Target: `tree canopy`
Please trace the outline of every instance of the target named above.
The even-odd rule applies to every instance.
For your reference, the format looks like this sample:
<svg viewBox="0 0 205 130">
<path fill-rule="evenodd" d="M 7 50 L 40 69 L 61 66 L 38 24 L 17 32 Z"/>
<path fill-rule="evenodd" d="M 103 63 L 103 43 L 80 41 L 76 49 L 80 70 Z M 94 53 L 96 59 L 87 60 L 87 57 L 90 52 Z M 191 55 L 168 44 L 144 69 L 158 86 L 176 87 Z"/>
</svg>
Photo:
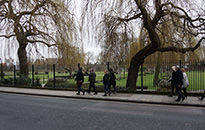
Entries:
<svg viewBox="0 0 205 130">
<path fill-rule="evenodd" d="M 107 25 L 109 22 L 109 33 L 105 33 L 104 37 L 109 37 L 116 33 L 122 31 L 122 25 L 126 25 L 127 31 L 130 37 L 135 37 L 139 36 L 136 33 L 142 28 L 146 29 L 144 34 L 147 39 L 142 49 L 136 50 L 136 54 L 131 59 L 129 68 L 128 72 L 127 87 L 130 88 L 136 88 L 136 81 L 140 65 L 143 64 L 145 59 L 152 54 L 158 51 L 163 52 L 171 51 L 183 53 L 196 50 L 204 39 L 205 29 L 205 7 L 195 3 L 200 1 L 192 1 L 170 0 L 129 0 L 125 1 L 121 0 L 91 0 L 87 5 L 87 9 L 89 13 L 97 10 L 102 17 L 101 21 L 102 25 Z M 97 20 L 94 12 L 87 16 L 94 16 L 92 20 L 100 21 L 98 16 Z M 100 34 L 105 31 L 106 26 L 100 26 Z M 195 45 L 189 43 L 195 41 L 192 39 L 198 39 Z M 164 29 L 167 30 L 165 33 Z"/>
<path fill-rule="evenodd" d="M 71 39 L 72 35 L 70 35 L 73 31 L 74 24 L 73 19 L 73 14 L 69 10 L 68 3 L 71 1 L 67 0 L 57 0 L 59 1 L 51 0 L 0 0 L 0 37 L 9 38 L 13 38 L 17 41 L 19 46 L 18 51 L 18 55 L 20 67 L 20 74 L 24 75 L 28 75 L 27 53 L 26 49 L 28 44 L 32 44 L 35 48 L 39 43 L 45 45 L 49 47 L 56 46 L 57 42 L 60 32 L 64 31 L 64 35 L 69 35 L 69 39 Z"/>
</svg>

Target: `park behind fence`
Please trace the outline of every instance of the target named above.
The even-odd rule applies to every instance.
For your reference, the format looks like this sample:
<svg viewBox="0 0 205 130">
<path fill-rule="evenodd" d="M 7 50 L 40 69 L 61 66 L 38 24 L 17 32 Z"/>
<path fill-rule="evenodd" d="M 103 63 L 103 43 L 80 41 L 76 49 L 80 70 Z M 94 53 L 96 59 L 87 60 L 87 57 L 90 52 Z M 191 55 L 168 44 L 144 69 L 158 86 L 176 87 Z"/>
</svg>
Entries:
<svg viewBox="0 0 205 130">
<path fill-rule="evenodd" d="M 194 93 L 201 92 L 205 89 L 205 61 L 190 61 L 188 62 L 178 61 L 176 62 L 163 62 L 157 63 L 151 62 L 147 62 L 142 65 L 139 71 L 138 76 L 137 84 L 136 84 L 138 91 L 145 91 L 166 92 L 170 91 L 170 82 L 167 81 L 171 78 L 172 71 L 170 67 L 178 65 L 183 68 L 183 67 L 187 69 L 187 74 L 189 81 L 189 86 L 187 90 Z M 29 65 L 29 79 L 20 80 L 19 70 L 19 66 L 11 65 L 13 64 L 5 65 L 1 64 L 0 81 L 0 86 L 14 86 L 19 87 L 17 86 L 31 87 L 59 89 L 72 89 L 76 87 L 74 78 L 73 77 L 74 73 L 71 74 L 67 71 L 60 65 L 56 64 L 50 65 L 46 64 L 40 65 Z M 124 74 L 120 74 L 123 76 L 119 76 L 119 74 L 116 74 L 117 78 L 117 86 L 118 90 L 126 91 L 127 89 L 125 88 L 127 79 L 127 72 Z M 96 72 L 97 76 L 96 78 L 97 82 L 96 85 L 98 89 L 103 89 L 102 79 L 104 72 Z M 88 76 L 85 77 L 84 87 L 88 86 Z"/>
</svg>

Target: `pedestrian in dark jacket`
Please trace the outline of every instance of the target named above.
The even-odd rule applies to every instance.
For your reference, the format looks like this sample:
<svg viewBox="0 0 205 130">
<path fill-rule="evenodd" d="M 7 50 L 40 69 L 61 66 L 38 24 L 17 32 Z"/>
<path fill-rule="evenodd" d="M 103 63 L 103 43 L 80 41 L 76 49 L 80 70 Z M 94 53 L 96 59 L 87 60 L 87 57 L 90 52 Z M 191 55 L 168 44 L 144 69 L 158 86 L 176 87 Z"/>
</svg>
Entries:
<svg viewBox="0 0 205 130">
<path fill-rule="evenodd" d="M 82 92 L 84 96 L 85 92 L 82 88 L 82 85 L 84 81 L 84 76 L 82 70 L 82 68 L 80 68 L 77 73 L 76 78 L 75 78 L 78 89 L 78 91 L 77 95 L 80 95 L 80 92 Z"/>
<path fill-rule="evenodd" d="M 174 93 L 174 89 L 176 88 L 177 84 L 176 70 L 176 66 L 172 66 L 172 72 L 173 70 L 172 75 L 172 76 L 170 80 L 167 82 L 171 82 L 171 93 L 167 96 L 172 97 Z"/>
<path fill-rule="evenodd" d="M 176 77 L 177 81 L 176 80 L 177 84 L 176 88 L 178 95 L 178 97 L 176 101 L 178 102 L 181 101 L 181 98 L 183 102 L 185 98 L 185 97 L 181 91 L 182 90 L 183 80 L 183 74 L 179 67 L 180 66 L 176 66 L 176 71 L 177 69 L 176 73 Z"/>
<path fill-rule="evenodd" d="M 95 86 L 96 78 L 96 74 L 92 68 L 89 74 L 88 73 L 89 77 L 88 81 L 90 82 L 88 92 L 89 94 L 91 91 L 91 89 L 92 87 L 95 93 L 94 94 L 95 96 L 97 93 L 96 87 Z"/>
<path fill-rule="evenodd" d="M 114 91 L 115 94 L 116 92 L 116 79 L 115 72 L 111 69 L 109 70 L 110 72 L 109 76 L 110 75 L 109 86 L 108 90 L 109 88 L 109 93 L 111 93 L 111 85 L 113 87 Z"/>
<path fill-rule="evenodd" d="M 104 95 L 102 96 L 107 96 L 107 94 L 108 92 L 110 96 L 110 92 L 108 88 L 109 88 L 109 84 L 110 78 L 108 71 L 107 70 L 103 73 L 105 73 L 103 77 L 104 91 Z"/>
</svg>

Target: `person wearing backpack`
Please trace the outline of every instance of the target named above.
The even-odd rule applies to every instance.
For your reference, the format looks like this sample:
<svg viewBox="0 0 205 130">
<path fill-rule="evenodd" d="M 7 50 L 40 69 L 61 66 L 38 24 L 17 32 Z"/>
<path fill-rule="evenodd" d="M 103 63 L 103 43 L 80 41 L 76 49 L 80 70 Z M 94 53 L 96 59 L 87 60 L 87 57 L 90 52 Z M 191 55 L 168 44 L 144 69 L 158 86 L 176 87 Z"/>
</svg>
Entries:
<svg viewBox="0 0 205 130">
<path fill-rule="evenodd" d="M 97 95 L 97 91 L 95 86 L 96 78 L 96 72 L 95 74 L 94 69 L 91 69 L 89 75 L 88 73 L 89 77 L 88 81 L 90 82 L 89 85 L 88 93 L 92 92 L 91 91 L 91 89 L 92 87 L 95 93 L 93 94 L 96 95 Z"/>
<path fill-rule="evenodd" d="M 75 78 L 78 90 L 79 91 L 75 94 L 80 95 L 80 92 L 82 92 L 84 96 L 85 92 L 83 88 L 82 90 L 82 85 L 84 81 L 84 74 L 83 76 L 82 68 L 80 68 L 77 73 L 76 78 Z"/>
<path fill-rule="evenodd" d="M 104 73 L 103 79 L 104 91 L 104 95 L 102 96 L 107 96 L 107 94 L 108 92 L 110 96 L 110 92 L 108 88 L 109 88 L 109 83 L 110 77 L 108 72 L 107 69 Z"/>
</svg>

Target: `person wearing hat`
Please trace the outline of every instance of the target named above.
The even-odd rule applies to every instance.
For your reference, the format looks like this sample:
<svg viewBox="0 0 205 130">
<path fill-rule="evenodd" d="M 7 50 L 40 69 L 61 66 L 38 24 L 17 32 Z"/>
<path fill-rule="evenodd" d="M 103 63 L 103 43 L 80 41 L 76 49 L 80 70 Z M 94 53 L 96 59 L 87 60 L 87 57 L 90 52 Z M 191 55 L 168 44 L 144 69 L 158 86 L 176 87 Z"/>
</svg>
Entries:
<svg viewBox="0 0 205 130">
<path fill-rule="evenodd" d="M 176 66 L 172 66 L 171 68 L 173 72 L 172 71 L 172 76 L 170 80 L 167 82 L 171 82 L 171 93 L 167 96 L 172 97 L 174 92 L 174 87 L 175 89 L 177 85 L 176 72 Z"/>
<path fill-rule="evenodd" d="M 182 101 L 184 101 L 185 97 L 181 91 L 182 90 L 183 80 L 183 74 L 179 66 L 176 66 L 176 89 L 178 96 L 178 98 L 176 100 L 177 102 Z"/>
</svg>

